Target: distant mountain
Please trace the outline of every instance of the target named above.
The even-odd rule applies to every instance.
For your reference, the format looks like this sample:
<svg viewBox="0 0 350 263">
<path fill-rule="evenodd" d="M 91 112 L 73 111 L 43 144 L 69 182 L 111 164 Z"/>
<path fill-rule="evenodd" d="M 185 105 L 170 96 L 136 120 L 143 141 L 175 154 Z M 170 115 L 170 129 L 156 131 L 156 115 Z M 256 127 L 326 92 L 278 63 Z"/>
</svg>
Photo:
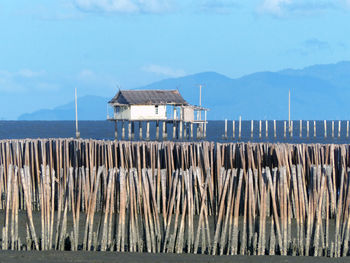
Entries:
<svg viewBox="0 0 350 263">
<path fill-rule="evenodd" d="M 78 98 L 78 120 L 106 120 L 106 105 L 109 99 L 97 96 L 85 96 Z M 30 113 L 24 114 L 17 119 L 22 120 L 75 120 L 75 103 L 76 102 L 72 101 L 64 105 L 59 106 L 53 109 L 44 109 Z"/>
<path fill-rule="evenodd" d="M 202 92 L 202 105 L 209 108 L 208 119 L 237 119 L 240 115 L 244 119 L 288 119 L 288 90 L 291 89 L 291 99 L 292 103 L 291 112 L 292 119 L 350 119 L 350 110 L 348 106 L 348 101 L 350 97 L 350 62 L 340 62 L 336 64 L 316 65 L 300 69 L 288 69 L 277 72 L 259 72 L 234 79 L 214 72 L 205 72 L 178 78 L 167 79 L 144 86 L 139 89 L 178 89 L 183 96 L 189 103 L 198 105 L 199 99 L 199 84 L 203 85 Z M 109 99 L 93 96 L 79 98 L 79 119 L 101 120 L 106 118 L 106 104 Z M 43 110 L 30 114 L 21 115 L 21 119 L 35 120 L 50 119 L 54 120 L 67 119 L 74 119 L 74 102 L 51 110 Z"/>
</svg>

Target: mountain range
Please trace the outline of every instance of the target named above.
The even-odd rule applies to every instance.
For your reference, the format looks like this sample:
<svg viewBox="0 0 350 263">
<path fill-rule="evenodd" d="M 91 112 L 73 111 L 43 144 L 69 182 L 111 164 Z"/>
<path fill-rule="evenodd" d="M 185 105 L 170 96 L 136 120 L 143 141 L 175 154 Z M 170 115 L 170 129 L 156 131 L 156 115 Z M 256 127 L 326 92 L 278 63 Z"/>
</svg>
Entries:
<svg viewBox="0 0 350 263">
<path fill-rule="evenodd" d="M 138 89 L 178 89 L 182 95 L 189 103 L 198 105 L 199 97 L 199 85 L 203 85 L 202 92 L 202 105 L 210 109 L 207 118 L 212 120 L 229 119 L 238 119 L 239 115 L 244 119 L 275 119 L 279 120 L 288 118 L 288 91 L 291 90 L 291 119 L 350 119 L 350 111 L 348 101 L 350 97 L 350 61 L 344 61 L 334 64 L 315 65 L 301 69 L 287 69 L 276 72 L 259 72 L 243 76 L 239 78 L 231 78 L 215 72 L 205 72 L 177 78 L 170 78 L 141 87 Z M 110 98 L 94 96 L 85 96 L 78 99 L 79 120 L 106 120 L 106 104 Z M 45 109 L 21 115 L 18 120 L 71 120 L 75 119 L 74 101 L 52 109 Z"/>
</svg>

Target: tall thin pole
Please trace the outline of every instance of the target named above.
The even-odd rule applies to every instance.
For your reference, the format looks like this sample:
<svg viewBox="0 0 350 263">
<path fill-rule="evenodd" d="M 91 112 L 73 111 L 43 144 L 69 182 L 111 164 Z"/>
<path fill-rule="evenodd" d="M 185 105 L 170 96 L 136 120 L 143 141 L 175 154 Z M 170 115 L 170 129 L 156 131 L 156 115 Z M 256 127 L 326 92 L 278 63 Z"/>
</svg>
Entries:
<svg viewBox="0 0 350 263">
<path fill-rule="evenodd" d="M 202 87 L 202 85 L 199 85 L 199 107 L 201 107 L 201 95 L 202 91 L 201 93 Z M 199 120 L 201 120 L 201 110 L 198 111 Z"/>
<path fill-rule="evenodd" d="M 78 129 L 78 117 L 77 102 L 77 88 L 75 88 L 75 111 L 76 127 L 76 138 L 79 139 L 80 137 L 80 133 Z"/>
<path fill-rule="evenodd" d="M 291 116 L 291 93 L 289 88 L 289 93 L 288 108 L 288 118 L 289 130 L 291 127 L 291 122 L 290 124 Z"/>
</svg>

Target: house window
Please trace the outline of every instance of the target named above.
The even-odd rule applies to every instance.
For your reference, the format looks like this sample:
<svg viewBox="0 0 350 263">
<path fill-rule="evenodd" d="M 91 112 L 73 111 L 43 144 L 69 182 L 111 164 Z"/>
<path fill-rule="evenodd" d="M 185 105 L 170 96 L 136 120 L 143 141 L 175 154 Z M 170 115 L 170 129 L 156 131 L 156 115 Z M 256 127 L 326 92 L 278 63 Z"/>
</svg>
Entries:
<svg viewBox="0 0 350 263">
<path fill-rule="evenodd" d="M 158 105 L 156 105 L 155 108 L 155 114 L 158 115 L 159 109 L 158 110 Z"/>
</svg>

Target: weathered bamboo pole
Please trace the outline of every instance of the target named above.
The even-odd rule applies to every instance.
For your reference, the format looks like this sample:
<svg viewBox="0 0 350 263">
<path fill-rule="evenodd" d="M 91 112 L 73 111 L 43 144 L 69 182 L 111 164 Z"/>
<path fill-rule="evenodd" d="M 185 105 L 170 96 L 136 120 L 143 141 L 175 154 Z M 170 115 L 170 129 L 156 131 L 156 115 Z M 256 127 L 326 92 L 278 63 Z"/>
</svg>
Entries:
<svg viewBox="0 0 350 263">
<path fill-rule="evenodd" d="M 259 120 L 259 139 L 261 139 L 262 135 L 262 122 L 263 121 Z"/>
<path fill-rule="evenodd" d="M 242 135 L 241 137 L 242 133 L 241 135 L 242 123 L 242 119 L 240 115 L 239 120 L 239 132 L 238 130 L 239 136 L 238 135 L 239 139 L 240 141 L 241 139 Z"/>
<path fill-rule="evenodd" d="M 255 121 L 251 120 L 251 138 L 255 137 L 254 136 L 254 122 Z"/>
</svg>

